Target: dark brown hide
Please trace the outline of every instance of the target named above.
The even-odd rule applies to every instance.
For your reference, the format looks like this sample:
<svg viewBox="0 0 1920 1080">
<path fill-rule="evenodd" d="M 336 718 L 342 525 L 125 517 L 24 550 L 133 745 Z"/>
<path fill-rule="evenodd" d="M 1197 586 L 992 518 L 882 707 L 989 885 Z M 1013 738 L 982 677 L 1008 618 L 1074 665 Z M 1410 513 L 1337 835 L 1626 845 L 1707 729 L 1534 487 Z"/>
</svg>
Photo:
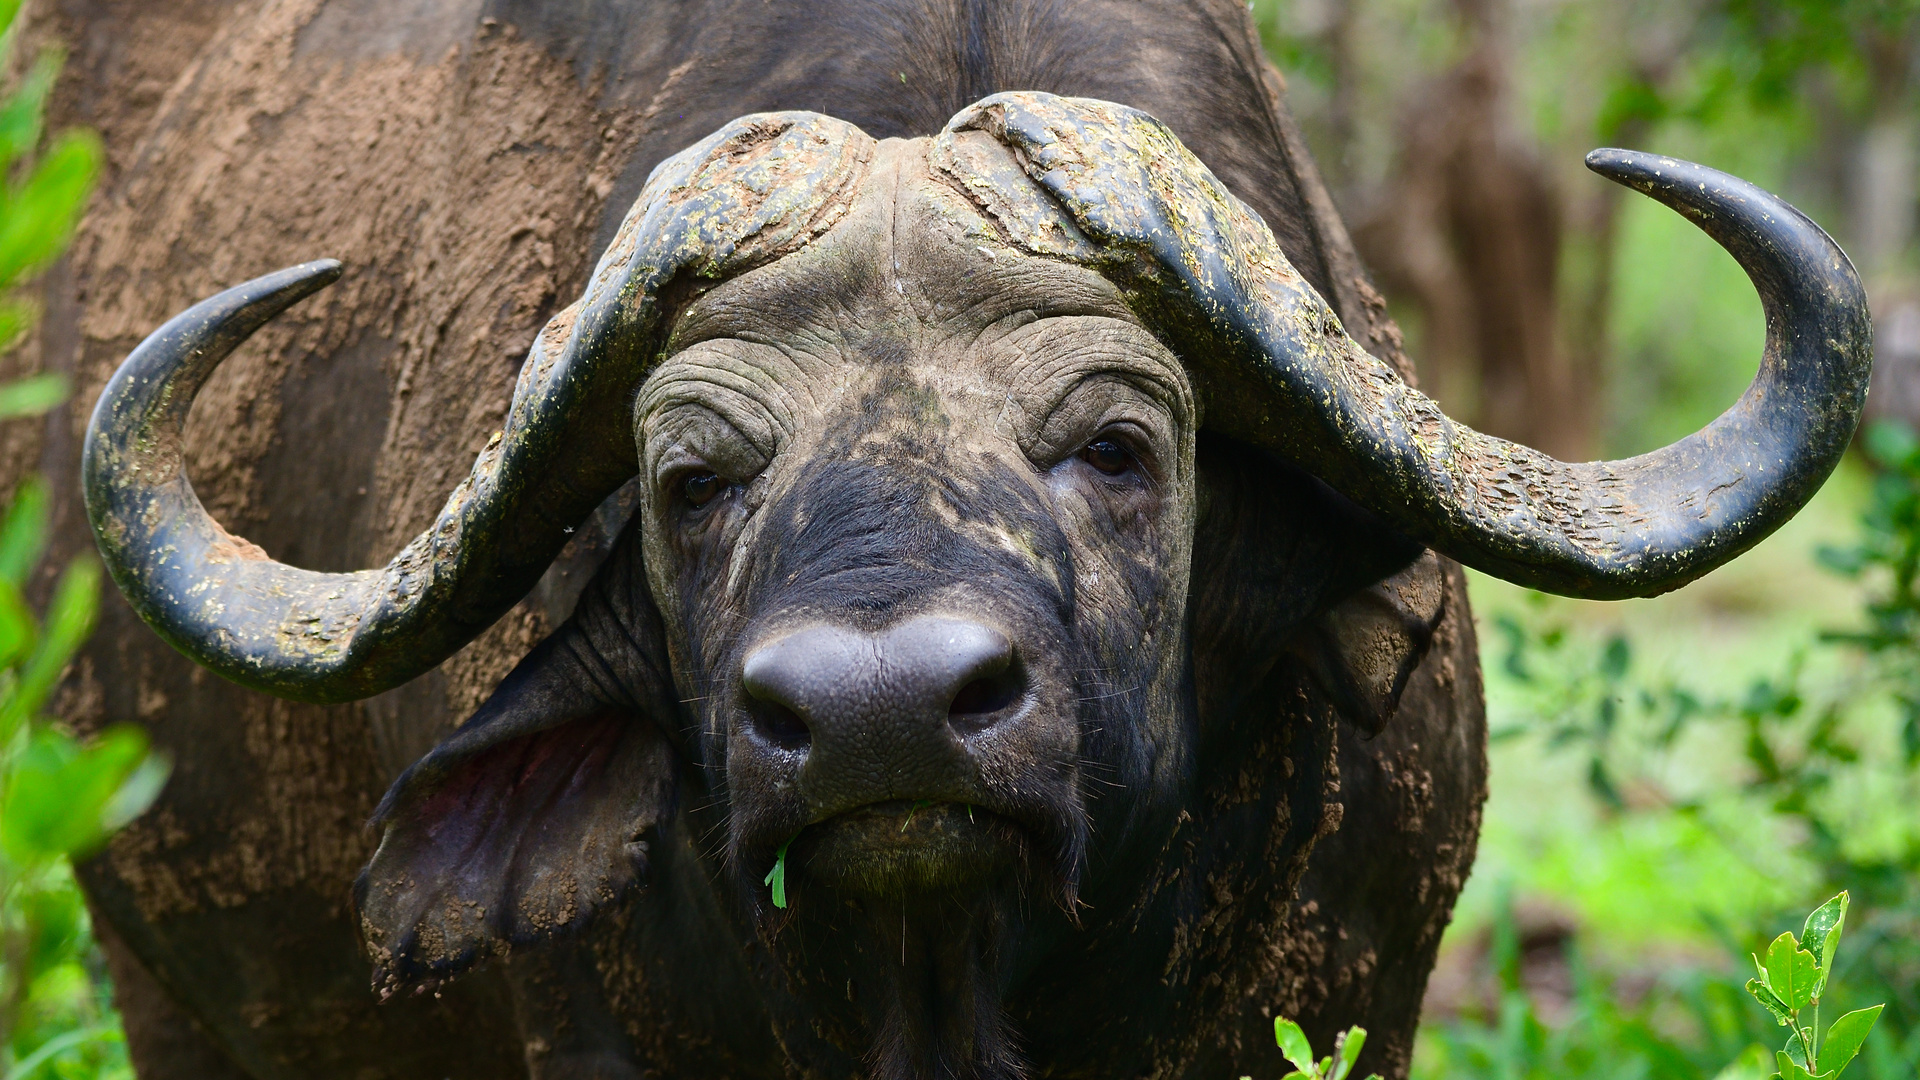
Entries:
<svg viewBox="0 0 1920 1080">
<path fill-rule="evenodd" d="M 352 268 L 341 285 L 278 322 L 214 378 L 189 429 L 195 486 L 220 520 L 285 561 L 330 571 L 378 564 L 424 526 L 498 424 L 522 356 L 546 316 L 572 296 L 651 166 L 743 112 L 804 107 L 850 120 L 876 136 L 930 134 L 962 105 L 997 89 L 1037 89 L 1122 101 L 1158 115 L 1272 225 L 1289 257 L 1376 355 L 1395 354 L 1396 340 L 1279 106 L 1279 85 L 1236 3 L 849 3 L 818 11 L 746 0 L 645 4 L 354 0 L 154 4 L 45 0 L 30 26 L 72 50 L 53 122 L 95 124 L 108 138 L 109 168 L 80 243 L 47 282 L 47 319 L 20 364 L 73 374 L 78 403 L 40 427 L 7 429 L 8 475 L 39 467 L 72 492 L 86 408 L 120 357 L 165 317 L 226 284 L 322 253 Z M 349 885 L 375 840 L 362 826 L 386 784 L 481 704 L 496 681 L 563 617 L 611 540 L 591 525 L 530 600 L 436 672 L 369 702 L 332 708 L 289 704 L 226 685 L 167 650 L 114 597 L 61 705 L 82 725 L 143 721 L 179 764 L 162 802 L 82 873 L 121 969 L 150 976 L 118 979 L 143 1076 L 202 1076 L 220 1058 L 239 1076 L 521 1077 L 610 1031 L 658 1061 L 701 1055 L 715 1076 L 755 1073 L 773 1049 L 768 1036 L 716 1048 L 701 1037 L 727 1020 L 698 1010 L 649 1014 L 647 963 L 620 949 L 530 956 L 450 984 L 443 994 L 376 1004 L 350 912 Z M 1323 831 L 1301 898 L 1219 896 L 1222 916 L 1269 905 L 1231 945 L 1259 961 L 1243 984 L 1244 1019 L 1171 1056 L 1200 1077 L 1268 1042 L 1267 1008 L 1302 1016 L 1319 1041 L 1347 1022 L 1368 1025 L 1382 1072 L 1403 1071 L 1425 971 L 1471 856 L 1484 775 L 1478 669 L 1459 575 L 1427 564 L 1410 572 L 1447 581 L 1443 621 L 1384 733 L 1369 743 L 1343 725 Z M 632 929 L 621 915 L 575 943 L 600 948 L 634 935 L 670 957 L 680 941 L 726 929 L 684 921 Z M 77 497 L 60 504 L 54 566 L 92 545 Z M 601 979 L 618 1004 L 555 1024 L 552 1002 Z M 1307 684 L 1297 672 L 1257 690 L 1279 717 Z M 697 845 L 700 837 L 666 835 L 661 847 Z"/>
</svg>

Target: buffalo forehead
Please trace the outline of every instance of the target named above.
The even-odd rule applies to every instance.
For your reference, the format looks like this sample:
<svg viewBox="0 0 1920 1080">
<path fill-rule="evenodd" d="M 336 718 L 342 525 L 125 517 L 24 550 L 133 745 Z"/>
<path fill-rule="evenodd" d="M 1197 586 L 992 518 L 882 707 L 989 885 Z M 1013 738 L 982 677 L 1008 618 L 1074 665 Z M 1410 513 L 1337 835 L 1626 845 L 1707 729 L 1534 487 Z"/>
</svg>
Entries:
<svg viewBox="0 0 1920 1080">
<path fill-rule="evenodd" d="M 1037 319 L 1067 316 L 1102 318 L 1138 326 L 1138 320 L 1113 283 L 1089 268 L 1026 254 L 1003 243 L 993 226 L 926 164 L 931 139 L 881 141 L 874 164 L 852 208 L 839 223 L 805 249 L 714 286 L 690 302 L 675 321 L 666 346 L 670 355 L 716 338 L 774 343 L 787 350 L 842 349 L 854 342 L 900 337 L 903 348 L 972 350 Z M 885 363 L 899 356 L 884 348 L 858 349 L 862 363 Z"/>
</svg>

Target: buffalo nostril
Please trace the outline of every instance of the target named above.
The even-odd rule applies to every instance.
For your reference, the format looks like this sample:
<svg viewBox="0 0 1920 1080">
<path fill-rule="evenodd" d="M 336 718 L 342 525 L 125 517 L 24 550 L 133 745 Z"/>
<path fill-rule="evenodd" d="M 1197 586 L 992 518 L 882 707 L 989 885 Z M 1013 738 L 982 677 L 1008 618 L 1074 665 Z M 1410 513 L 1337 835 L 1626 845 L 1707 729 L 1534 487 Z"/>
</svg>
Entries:
<svg viewBox="0 0 1920 1080">
<path fill-rule="evenodd" d="M 817 680 L 821 657 L 803 641 L 796 643 L 790 639 L 756 651 L 745 661 L 741 684 L 746 696 L 745 718 L 747 728 L 763 742 L 785 750 L 807 749 L 811 744 L 813 735 L 807 715 L 810 684 Z"/>
<path fill-rule="evenodd" d="M 811 731 L 801 716 L 790 707 L 775 701 L 756 700 L 750 704 L 747 713 L 751 726 L 766 741 L 783 749 L 804 749 L 811 744 Z"/>
<path fill-rule="evenodd" d="M 1019 703 L 1023 696 L 1025 682 L 1014 671 L 1004 671 L 993 675 L 973 679 L 960 688 L 949 706 L 949 722 L 960 734 L 974 734 L 989 727 L 1007 711 Z"/>
</svg>

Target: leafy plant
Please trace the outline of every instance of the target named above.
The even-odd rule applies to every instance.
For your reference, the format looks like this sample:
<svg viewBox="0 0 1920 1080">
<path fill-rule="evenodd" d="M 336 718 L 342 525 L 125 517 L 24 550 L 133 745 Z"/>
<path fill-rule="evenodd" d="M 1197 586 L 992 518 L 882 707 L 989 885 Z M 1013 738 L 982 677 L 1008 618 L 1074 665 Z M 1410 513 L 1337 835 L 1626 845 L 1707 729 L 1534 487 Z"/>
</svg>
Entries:
<svg viewBox="0 0 1920 1080">
<path fill-rule="evenodd" d="M 1633 643 L 1624 634 L 1593 638 L 1555 620 L 1546 601 L 1533 601 L 1498 618 L 1498 669 L 1520 701 L 1520 720 L 1495 736 L 1539 738 L 1548 749 L 1581 754 L 1591 795 L 1605 816 L 1677 815 L 1713 831 L 1714 806 L 1736 805 L 1766 821 L 1767 852 L 1722 836 L 1735 857 L 1751 865 L 1796 866 L 1825 896 L 1847 888 L 1846 899 L 1822 907 L 1827 928 L 1792 917 L 1801 935 L 1759 935 L 1762 925 L 1786 921 L 1784 912 L 1741 926 L 1707 924 L 1730 948 L 1744 953 L 1755 936 L 1762 974 L 1750 984 L 1782 1006 L 1793 1033 L 1784 1063 L 1777 1055 L 1742 1058 L 1723 1073 L 1729 1079 L 1834 1075 L 1857 1052 L 1875 1078 L 1910 1077 L 1920 1062 L 1920 831 L 1894 810 L 1920 783 L 1920 441 L 1903 428 L 1881 423 L 1864 440 L 1877 476 L 1854 539 L 1819 551 L 1824 568 L 1863 581 L 1867 596 L 1853 625 L 1812 634 L 1793 659 L 1736 690 L 1641 670 Z M 1723 1062 L 1742 1046 L 1771 1037 L 1727 1012 L 1727 995 L 1743 996 L 1737 983 L 1715 972 L 1698 970 L 1654 991 L 1646 1014 L 1692 1041 L 1688 1054 L 1699 1064 L 1702 1046 L 1715 1046 Z M 1712 744 L 1729 748 L 1743 775 L 1691 795 L 1677 794 L 1662 784 L 1675 760 Z M 1526 1075 L 1493 1064 L 1491 1034 L 1468 1026 L 1435 1031 L 1428 1039 L 1454 1055 L 1479 1053 L 1486 1061 L 1459 1074 Z M 1850 929 L 1864 943 L 1843 961 L 1832 961 L 1824 940 L 1848 905 Z M 1616 1043 L 1638 1019 L 1623 1013 L 1586 1031 L 1554 1036 Z M 1814 1038 L 1816 998 L 1826 1007 L 1876 1004 Z M 1703 726 L 1721 733 L 1682 751 L 1683 737 Z M 1826 982 L 1845 974 L 1844 1001 Z M 1866 750 L 1885 741 L 1896 746 L 1892 755 Z M 1795 984 L 1796 970 L 1821 989 Z"/>
<path fill-rule="evenodd" d="M 21 1080 L 34 1076 L 131 1076 L 122 1040 L 71 863 L 97 850 L 111 832 L 147 808 L 165 781 L 167 762 L 150 751 L 144 732 L 123 725 L 84 740 L 42 713 L 56 684 L 92 628 L 100 582 L 99 566 L 89 555 L 75 558 L 60 572 L 42 611 L 29 601 L 49 535 L 49 497 L 44 481 L 31 477 L 18 485 L 0 523 L 0 1076 Z M 102 156 L 97 135 L 78 129 L 45 136 L 45 106 L 63 61 L 57 50 L 45 50 L 0 102 L 0 351 L 20 343 L 39 311 L 20 287 L 65 250 L 88 199 Z M 0 420 L 38 416 L 65 401 L 70 391 L 65 377 L 51 372 L 0 385 Z M 19 0 L 0 0 L 0 49 L 13 50 Z"/>
<path fill-rule="evenodd" d="M 1779 1080 L 1824 1080 L 1837 1076 L 1855 1059 L 1885 1005 L 1855 1010 L 1836 1019 L 1823 1036 L 1819 1028 L 1819 1006 L 1833 968 L 1849 904 L 1849 895 L 1845 890 L 1809 914 L 1799 938 L 1785 931 L 1769 945 L 1765 959 L 1753 956 L 1759 977 L 1747 980 L 1746 989 L 1791 1034 L 1785 1047 L 1776 1053 Z"/>
<path fill-rule="evenodd" d="M 1287 1074 L 1282 1080 L 1346 1080 L 1365 1044 L 1366 1030 L 1356 1025 L 1336 1038 L 1333 1054 L 1316 1061 L 1309 1040 L 1297 1023 L 1285 1018 L 1275 1018 L 1275 1042 L 1288 1061 L 1295 1067 L 1295 1071 Z M 1366 1080 L 1380 1080 L 1379 1074 L 1371 1074 Z"/>
<path fill-rule="evenodd" d="M 91 630 L 99 586 L 99 568 L 89 555 L 74 559 L 60 576 L 42 622 L 21 593 L 46 544 L 48 497 L 43 481 L 23 483 L 0 526 L 0 1064 L 12 1064 L 6 1075 L 19 1078 L 62 1055 L 83 1057 L 120 1037 L 105 1009 L 97 978 L 85 968 L 90 941 L 70 862 L 94 851 L 111 832 L 147 808 L 165 781 L 167 762 L 150 751 L 143 731 L 118 725 L 85 742 L 40 715 L 60 675 Z"/>
</svg>

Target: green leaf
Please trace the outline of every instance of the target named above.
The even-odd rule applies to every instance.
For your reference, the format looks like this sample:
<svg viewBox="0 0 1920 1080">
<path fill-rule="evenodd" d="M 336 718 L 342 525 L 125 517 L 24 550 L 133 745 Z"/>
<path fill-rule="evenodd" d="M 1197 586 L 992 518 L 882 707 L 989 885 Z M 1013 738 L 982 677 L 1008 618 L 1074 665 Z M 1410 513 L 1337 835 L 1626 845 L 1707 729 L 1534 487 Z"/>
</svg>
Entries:
<svg viewBox="0 0 1920 1080">
<path fill-rule="evenodd" d="M 1818 973 L 1812 996 L 1817 1000 L 1823 993 L 1833 957 L 1836 954 L 1850 900 L 1849 892 L 1843 891 L 1810 913 L 1805 922 L 1800 941 L 1813 953 Z"/>
<path fill-rule="evenodd" d="M 150 752 L 124 781 L 102 810 L 101 825 L 110 833 L 116 831 L 145 813 L 160 794 L 170 776 L 172 761 L 168 755 L 158 752 Z"/>
<path fill-rule="evenodd" d="M 1818 1074 L 1811 1074 L 1799 1064 L 1791 1060 L 1783 1050 L 1775 1054 L 1780 1080 L 1830 1080 L 1831 1074 L 1824 1073 Z"/>
<path fill-rule="evenodd" d="M 1782 1027 L 1791 1027 L 1791 1012 L 1767 986 L 1760 978 L 1750 978 L 1745 985 L 1746 989 L 1764 1007 L 1770 1012 Z"/>
<path fill-rule="evenodd" d="M 1365 1045 L 1367 1034 L 1365 1029 L 1356 1025 L 1350 1028 L 1339 1042 L 1334 1056 L 1332 1069 L 1328 1074 L 1327 1080 L 1346 1080 Z"/>
<path fill-rule="evenodd" d="M 1304 1033 L 1297 1023 L 1285 1018 L 1276 1017 L 1274 1023 L 1276 1043 L 1285 1058 L 1299 1070 L 1312 1076 L 1315 1068 L 1311 1047 Z"/>
<path fill-rule="evenodd" d="M 1870 1008 L 1850 1012 L 1835 1020 L 1826 1033 L 1817 1064 L 1823 1073 L 1837 1075 L 1850 1063 L 1866 1040 L 1885 1005 L 1877 1005 Z"/>
<path fill-rule="evenodd" d="M 89 196 L 102 155 L 99 139 L 94 133 L 78 130 L 61 133 L 22 184 L 12 191 L 0 220 L 0 286 L 12 285 L 23 273 L 39 268 L 58 256 L 68 241 Z"/>
<path fill-rule="evenodd" d="M 34 615 L 17 588 L 10 582 L 0 577 L 0 669 L 11 669 L 32 647 L 40 630 Z"/>
<path fill-rule="evenodd" d="M 10 170 L 13 163 L 31 152 L 40 142 L 46 100 L 61 67 L 62 58 L 57 50 L 43 51 L 32 68 L 18 86 L 0 105 L 0 173 Z"/>
<path fill-rule="evenodd" d="M 65 375 L 57 372 L 48 372 L 0 385 L 0 420 L 41 415 L 67 400 L 70 395 L 70 385 Z M 31 316 L 31 310 L 16 303 L 0 303 L 0 347 L 10 344 L 24 329 Z"/>
<path fill-rule="evenodd" d="M 0 523 L 0 578 L 19 588 L 25 586 L 32 570 L 39 562 L 46 543 L 50 519 L 48 490 L 44 479 L 36 475 L 23 480 L 16 490 L 12 504 L 8 507 L 4 521 Z"/>
<path fill-rule="evenodd" d="M 24 720 L 35 715 L 76 651 L 91 631 L 99 587 L 100 569 L 90 556 L 81 556 L 67 567 L 56 587 L 44 631 L 35 650 L 20 671 L 19 681 L 0 703 L 0 746 L 4 744 Z"/>
<path fill-rule="evenodd" d="M 1813 955 L 1800 947 L 1791 932 L 1784 932 L 1769 945 L 1765 965 L 1768 987 L 1789 1009 L 1796 1012 L 1811 1005 L 1817 971 Z"/>
<path fill-rule="evenodd" d="M 86 747 L 63 733 L 46 727 L 35 731 L 16 763 L 4 803 L 0 803 L 0 850 L 20 865 L 39 865 L 63 856 L 78 857 L 89 853 L 107 836 L 106 809 L 149 754 L 147 738 L 138 728 L 123 725 L 108 729 Z"/>
</svg>

